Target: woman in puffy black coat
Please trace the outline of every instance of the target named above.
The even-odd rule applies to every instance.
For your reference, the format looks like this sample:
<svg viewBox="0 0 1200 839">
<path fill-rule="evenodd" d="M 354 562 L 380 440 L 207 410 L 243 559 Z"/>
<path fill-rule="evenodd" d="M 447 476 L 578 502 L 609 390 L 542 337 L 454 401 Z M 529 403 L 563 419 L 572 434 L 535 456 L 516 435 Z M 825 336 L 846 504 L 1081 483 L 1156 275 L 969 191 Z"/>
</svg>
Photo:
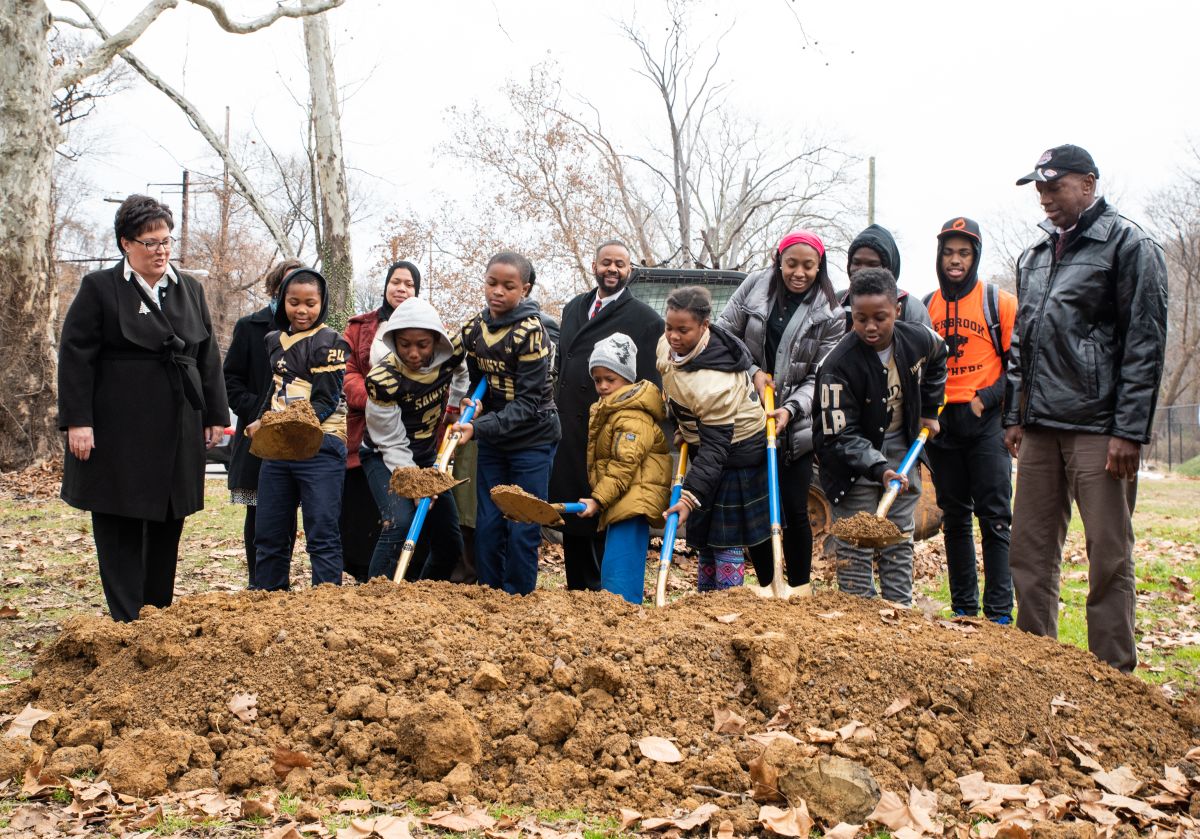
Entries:
<svg viewBox="0 0 1200 839">
<path fill-rule="evenodd" d="M 776 393 L 776 424 L 780 448 L 779 476 L 781 501 L 785 519 L 784 549 L 789 587 L 809 585 L 813 536 L 806 508 L 813 471 L 812 411 L 817 369 L 821 361 L 845 334 L 845 322 L 829 278 L 823 242 L 815 233 L 799 229 L 781 239 L 772 266 L 750 274 L 733 295 L 718 320 L 718 324 L 744 341 L 752 357 L 754 382 L 761 399 L 767 382 L 773 382 Z M 770 585 L 774 572 L 770 564 L 756 563 L 756 575 L 761 585 Z"/>
<path fill-rule="evenodd" d="M 262 308 L 239 319 L 235 325 L 229 350 L 224 360 L 223 371 L 230 407 L 237 417 L 235 433 L 230 442 L 232 451 L 228 471 L 228 482 L 232 503 L 246 505 L 243 535 L 247 561 L 249 585 L 253 587 L 256 556 L 254 548 L 258 478 L 261 460 L 250 452 L 250 439 L 244 435 L 244 428 L 259 415 L 272 379 L 265 344 L 266 333 L 271 332 L 279 288 L 284 277 L 302 264 L 298 259 L 287 259 L 274 266 L 264 277 L 265 290 L 270 302 Z"/>
</svg>

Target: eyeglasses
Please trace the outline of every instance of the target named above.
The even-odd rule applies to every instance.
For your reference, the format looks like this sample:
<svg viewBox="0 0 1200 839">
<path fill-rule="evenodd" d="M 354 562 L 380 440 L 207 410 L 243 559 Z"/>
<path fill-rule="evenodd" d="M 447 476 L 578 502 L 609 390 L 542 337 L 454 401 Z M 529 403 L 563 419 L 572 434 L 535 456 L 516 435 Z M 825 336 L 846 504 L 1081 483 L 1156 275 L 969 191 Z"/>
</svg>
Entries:
<svg viewBox="0 0 1200 839">
<path fill-rule="evenodd" d="M 162 240 L 156 241 L 131 240 L 143 246 L 148 252 L 170 251 L 174 243 L 177 241 L 175 237 L 169 237 Z"/>
</svg>

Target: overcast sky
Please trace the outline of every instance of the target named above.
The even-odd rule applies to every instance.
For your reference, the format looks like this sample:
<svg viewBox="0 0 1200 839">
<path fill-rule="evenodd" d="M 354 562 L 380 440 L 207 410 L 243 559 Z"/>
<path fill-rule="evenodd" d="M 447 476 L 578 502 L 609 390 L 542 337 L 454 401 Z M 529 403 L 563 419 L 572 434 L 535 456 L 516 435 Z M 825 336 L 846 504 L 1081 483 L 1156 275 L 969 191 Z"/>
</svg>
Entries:
<svg viewBox="0 0 1200 839">
<path fill-rule="evenodd" d="M 1200 111 L 1194 107 L 1195 33 L 1200 30 L 1200 4 L 1192 2 L 1015 2 L 993 3 L 802 2 L 747 0 L 737 3 L 696 3 L 693 39 L 725 35 L 716 76 L 731 85 L 725 102 L 782 132 L 817 131 L 865 160 L 857 171 L 865 209 L 866 156 L 877 157 L 877 220 L 895 232 L 902 248 L 902 285 L 919 292 L 933 289 L 934 238 L 943 220 L 961 214 L 979 219 L 987 234 L 1002 217 L 1034 225 L 1040 218 L 1033 186 L 1013 186 L 1047 147 L 1070 141 L 1090 149 L 1101 171 L 1101 188 L 1115 191 L 1126 214 L 1140 221 L 1143 201 L 1189 163 L 1189 139 L 1200 139 Z M 342 120 L 346 160 L 371 193 L 373 214 L 351 229 L 357 264 L 364 267 L 383 215 L 393 207 L 433 205 L 439 192 L 464 196 L 472 189 L 459 164 L 435 153 L 448 134 L 445 112 L 450 105 L 495 104 L 505 78 L 526 76 L 531 65 L 550 58 L 561 67 L 565 86 L 594 102 L 623 138 L 655 140 L 664 133 L 661 108 L 651 87 L 632 71 L 638 57 L 615 23 L 636 16 L 650 34 L 661 30 L 661 2 L 453 0 L 432 3 L 350 0 L 330 14 L 339 82 L 348 92 Z M 253 36 L 229 36 L 214 25 L 206 11 L 185 4 L 164 14 L 132 48 L 135 53 L 188 95 L 215 126 L 223 123 L 225 105 L 231 107 L 234 132 L 254 132 L 283 152 L 302 147 L 302 114 L 296 102 L 308 96 L 300 23 L 287 20 Z M 114 206 L 101 198 L 145 190 L 148 183 L 178 181 L 181 168 L 212 169 L 212 153 L 174 105 L 139 79 L 130 90 L 104 103 L 88 132 L 105 140 L 83 165 L 99 192 L 86 208 L 99 224 L 110 224 Z M 122 27 L 144 2 L 111 0 L 94 5 L 111 31 Z M 227 4 L 248 17 L 272 6 L 263 0 L 240 0 Z"/>
</svg>

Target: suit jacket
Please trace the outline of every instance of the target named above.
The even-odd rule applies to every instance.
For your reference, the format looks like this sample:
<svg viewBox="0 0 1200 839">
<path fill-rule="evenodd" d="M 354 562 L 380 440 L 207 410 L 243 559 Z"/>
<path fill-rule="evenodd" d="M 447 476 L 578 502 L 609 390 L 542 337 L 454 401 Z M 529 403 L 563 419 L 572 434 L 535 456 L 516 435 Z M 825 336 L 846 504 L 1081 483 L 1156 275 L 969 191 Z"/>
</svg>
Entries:
<svg viewBox="0 0 1200 839">
<path fill-rule="evenodd" d="M 237 414 L 237 425 L 230 445 L 232 450 L 228 472 L 228 485 L 230 489 L 257 490 L 261 459 L 249 453 L 250 441 L 243 433 L 245 427 L 260 416 L 271 386 L 272 374 L 266 352 L 265 337 L 272 328 L 273 311 L 268 306 L 239 319 L 235 325 L 230 346 L 223 363 L 224 380 L 230 408 Z"/>
<path fill-rule="evenodd" d="M 90 426 L 94 429 L 95 448 L 86 462 L 66 452 L 62 496 L 72 506 L 90 511 L 158 521 L 182 517 L 203 508 L 205 460 L 204 427 L 228 424 L 229 415 L 217 344 L 201 284 L 187 274 L 178 274 L 179 284 L 171 283 L 162 312 L 170 326 L 145 304 L 133 281 L 123 278 L 123 260 L 111 268 L 86 275 L 64 321 L 59 347 L 59 427 L 64 430 L 72 426 Z M 198 384 L 203 407 L 194 405 L 180 379 L 182 369 L 195 364 L 189 375 Z M 179 339 L 172 354 L 163 348 L 172 333 Z"/>
<path fill-rule="evenodd" d="M 550 499 L 556 501 L 572 501 L 590 495 L 587 464 L 589 410 L 598 399 L 589 368 L 589 359 L 596 343 L 617 332 L 626 334 L 633 340 L 638 351 L 636 372 L 639 380 L 647 380 L 660 387 L 661 379 L 655 365 L 656 346 L 664 328 L 664 321 L 650 306 L 638 300 L 627 287 L 617 300 L 604 306 L 594 319 L 587 318 L 597 294 L 595 289 L 577 296 L 567 303 L 563 310 L 557 357 L 559 368 L 555 398 L 562 430 L 549 485 Z M 568 532 L 588 533 L 595 529 L 597 520 L 568 516 L 564 527 Z"/>
</svg>

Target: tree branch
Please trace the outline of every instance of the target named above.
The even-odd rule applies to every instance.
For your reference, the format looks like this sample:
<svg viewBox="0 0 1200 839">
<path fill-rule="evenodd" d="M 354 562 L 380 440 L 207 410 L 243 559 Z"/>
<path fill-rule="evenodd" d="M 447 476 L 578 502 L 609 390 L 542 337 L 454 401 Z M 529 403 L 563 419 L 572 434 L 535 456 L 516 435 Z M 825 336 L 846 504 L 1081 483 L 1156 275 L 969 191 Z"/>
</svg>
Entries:
<svg viewBox="0 0 1200 839">
<path fill-rule="evenodd" d="M 56 89 L 73 85 L 102 70 L 120 53 L 137 40 L 162 12 L 177 6 L 178 0 L 153 0 L 122 29 L 114 35 L 103 29 L 95 15 L 83 0 L 66 0 L 81 9 L 91 22 L 94 30 L 102 36 L 102 43 L 73 68 L 63 68 L 54 82 Z"/>
<path fill-rule="evenodd" d="M 233 34 L 248 34 L 267 27 L 281 18 L 300 18 L 310 15 L 320 14 L 333 8 L 341 6 L 344 0 L 307 0 L 300 6 L 288 6 L 281 3 L 270 13 L 243 23 L 232 21 L 222 3 L 217 0 L 186 0 L 194 5 L 200 6 L 210 11 L 215 21 L 222 29 Z"/>
</svg>

